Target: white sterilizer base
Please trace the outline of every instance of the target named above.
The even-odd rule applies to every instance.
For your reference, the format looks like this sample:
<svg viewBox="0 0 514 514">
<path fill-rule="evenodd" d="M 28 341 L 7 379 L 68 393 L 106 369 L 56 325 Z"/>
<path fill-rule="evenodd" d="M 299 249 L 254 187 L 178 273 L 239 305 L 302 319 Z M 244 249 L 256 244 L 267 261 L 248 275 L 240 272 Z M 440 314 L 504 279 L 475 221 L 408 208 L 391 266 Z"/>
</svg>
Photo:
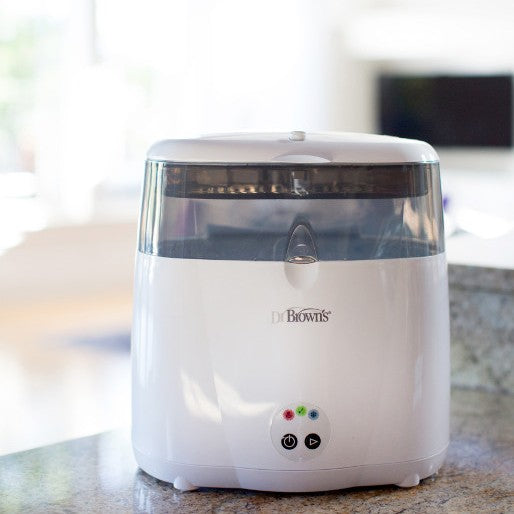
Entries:
<svg viewBox="0 0 514 514">
<path fill-rule="evenodd" d="M 240 487 L 267 491 L 308 492 L 367 485 L 396 484 L 407 487 L 436 472 L 444 458 L 448 442 L 449 408 L 449 343 L 446 263 L 444 254 L 429 257 L 301 264 L 166 258 L 141 254 L 137 256 L 133 340 L 133 444 L 138 465 L 152 475 L 187 490 L 196 487 Z"/>
<path fill-rule="evenodd" d="M 402 487 L 412 487 L 418 485 L 419 481 L 432 475 L 438 471 L 446 457 L 447 449 L 429 458 L 412 461 L 334 469 L 323 469 L 307 471 L 273 470 L 251 469 L 180 464 L 148 457 L 134 449 L 136 460 L 141 469 L 160 480 L 173 483 L 176 489 L 191 490 L 201 487 L 230 488 L 240 488 L 264 491 L 285 492 L 314 492 L 334 490 L 354 487 L 393 484 Z"/>
</svg>

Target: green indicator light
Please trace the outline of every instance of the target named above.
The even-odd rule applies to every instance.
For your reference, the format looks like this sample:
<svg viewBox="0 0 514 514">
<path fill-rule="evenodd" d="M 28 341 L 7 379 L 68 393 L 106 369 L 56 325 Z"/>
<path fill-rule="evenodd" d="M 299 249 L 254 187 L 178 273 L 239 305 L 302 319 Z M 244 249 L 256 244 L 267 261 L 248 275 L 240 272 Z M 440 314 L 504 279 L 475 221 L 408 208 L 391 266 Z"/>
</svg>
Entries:
<svg viewBox="0 0 514 514">
<path fill-rule="evenodd" d="M 301 405 L 296 408 L 296 414 L 299 416 L 305 416 L 307 412 L 307 410 L 305 406 Z"/>
</svg>

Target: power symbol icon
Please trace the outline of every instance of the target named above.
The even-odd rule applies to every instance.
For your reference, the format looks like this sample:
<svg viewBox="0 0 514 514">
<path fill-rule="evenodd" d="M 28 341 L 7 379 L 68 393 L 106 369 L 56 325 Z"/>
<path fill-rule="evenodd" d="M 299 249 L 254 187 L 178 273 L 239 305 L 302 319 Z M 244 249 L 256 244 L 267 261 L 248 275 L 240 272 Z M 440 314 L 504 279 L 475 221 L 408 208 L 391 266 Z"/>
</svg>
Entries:
<svg viewBox="0 0 514 514">
<path fill-rule="evenodd" d="M 283 448 L 287 450 L 291 450 L 295 448 L 297 445 L 298 441 L 295 435 L 291 434 L 286 434 L 282 437 L 281 442 L 281 444 Z"/>
</svg>

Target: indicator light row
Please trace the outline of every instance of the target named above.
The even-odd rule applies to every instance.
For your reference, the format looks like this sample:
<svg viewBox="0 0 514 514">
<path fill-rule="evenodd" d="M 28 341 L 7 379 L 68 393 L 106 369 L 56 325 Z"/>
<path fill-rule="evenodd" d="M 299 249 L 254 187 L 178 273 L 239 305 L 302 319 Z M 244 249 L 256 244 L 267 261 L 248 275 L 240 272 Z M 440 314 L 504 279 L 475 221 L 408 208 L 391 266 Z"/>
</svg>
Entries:
<svg viewBox="0 0 514 514">
<path fill-rule="evenodd" d="M 317 420 L 319 417 L 319 413 L 316 409 L 312 409 L 307 412 L 306 406 L 301 405 L 297 407 L 294 412 L 292 409 L 287 409 L 283 411 L 283 415 L 284 419 L 288 420 L 292 420 L 295 416 L 295 411 L 297 416 L 304 416 L 307 414 L 311 420 Z"/>
</svg>

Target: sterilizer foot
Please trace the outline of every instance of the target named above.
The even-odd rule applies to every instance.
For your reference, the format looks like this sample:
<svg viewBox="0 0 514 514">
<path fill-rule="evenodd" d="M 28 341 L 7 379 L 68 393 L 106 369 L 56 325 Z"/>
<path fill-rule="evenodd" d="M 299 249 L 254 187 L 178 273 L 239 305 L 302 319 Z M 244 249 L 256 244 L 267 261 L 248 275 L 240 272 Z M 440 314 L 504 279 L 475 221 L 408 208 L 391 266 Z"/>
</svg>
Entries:
<svg viewBox="0 0 514 514">
<path fill-rule="evenodd" d="M 397 484 L 396 485 L 400 487 L 405 488 L 413 487 L 418 485 L 420 481 L 420 478 L 418 474 L 413 474 L 406 477 L 405 477 L 403 481 Z"/>
<path fill-rule="evenodd" d="M 186 491 L 192 491 L 198 489 L 198 487 L 192 484 L 186 479 L 180 476 L 175 479 L 173 483 L 173 487 L 183 492 Z"/>
</svg>

